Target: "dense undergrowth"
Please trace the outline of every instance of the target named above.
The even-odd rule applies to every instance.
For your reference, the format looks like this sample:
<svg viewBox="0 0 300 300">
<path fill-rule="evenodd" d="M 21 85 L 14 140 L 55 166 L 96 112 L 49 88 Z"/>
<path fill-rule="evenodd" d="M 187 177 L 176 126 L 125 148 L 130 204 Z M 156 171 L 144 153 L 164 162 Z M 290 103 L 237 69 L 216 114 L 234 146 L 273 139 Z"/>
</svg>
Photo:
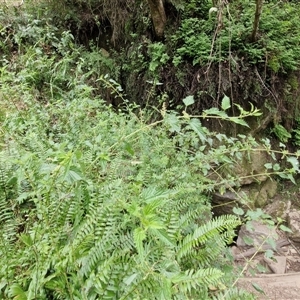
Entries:
<svg viewBox="0 0 300 300">
<path fill-rule="evenodd" d="M 71 33 L 52 24 L 50 19 L 40 18 L 35 13 L 17 10 L 15 15 L 2 10 L 0 90 L 1 115 L 0 192 L 0 253 L 2 260 L 0 271 L 0 298 L 6 299 L 252 299 L 252 296 L 237 290 L 232 283 L 239 274 L 233 271 L 231 254 L 227 249 L 235 235 L 234 229 L 242 223 L 238 216 L 222 216 L 214 219 L 211 213 L 210 196 L 213 190 L 223 191 L 230 186 L 238 185 L 240 179 L 230 174 L 223 176 L 222 168 L 230 169 L 258 145 L 255 139 L 242 135 L 231 137 L 210 131 L 202 125 L 202 119 L 210 118 L 219 119 L 245 126 L 245 118 L 256 118 L 260 113 L 253 107 L 248 113 L 239 106 L 233 106 L 225 95 L 218 108 L 207 109 L 198 116 L 188 115 L 189 108 L 196 100 L 192 96 L 182 99 L 183 114 L 167 109 L 163 101 L 154 110 L 149 107 L 145 109 L 129 101 L 117 81 L 120 69 L 112 58 L 99 54 L 99 49 L 87 49 L 76 44 Z M 262 148 L 274 157 L 274 168 L 269 164 L 269 173 L 292 179 L 293 174 L 298 171 L 297 159 L 283 150 L 281 154 L 288 161 L 280 170 L 268 139 Z M 167 57 L 157 55 L 158 51 L 164 52 L 164 45 L 156 43 L 149 47 L 152 58 L 149 70 L 155 73 Z M 116 110 L 103 95 L 122 102 Z M 226 114 L 232 106 L 240 112 L 235 118 Z"/>
</svg>

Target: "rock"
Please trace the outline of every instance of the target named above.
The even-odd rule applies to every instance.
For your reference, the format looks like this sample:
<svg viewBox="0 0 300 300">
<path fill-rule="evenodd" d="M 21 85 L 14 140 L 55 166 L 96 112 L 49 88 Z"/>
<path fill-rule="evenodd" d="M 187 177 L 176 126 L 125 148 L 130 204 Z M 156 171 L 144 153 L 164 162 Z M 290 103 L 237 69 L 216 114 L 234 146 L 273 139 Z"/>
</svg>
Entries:
<svg viewBox="0 0 300 300">
<path fill-rule="evenodd" d="M 237 192 L 229 191 L 224 192 L 226 193 L 221 194 L 217 192 L 213 194 L 212 203 L 213 207 L 213 211 L 215 215 L 232 214 L 232 208 L 238 206 L 246 210 L 250 209 L 261 208 L 265 206 L 275 195 L 277 190 L 277 183 L 270 179 L 269 179 L 264 182 L 260 183 L 253 183 L 248 185 L 242 186 Z"/>
<path fill-rule="evenodd" d="M 276 195 L 277 191 L 277 183 L 276 181 L 271 179 L 272 178 L 268 178 L 267 180 L 259 185 L 259 188 L 258 199 L 256 199 L 256 207 L 261 207 L 265 206 L 266 203 Z"/>
<path fill-rule="evenodd" d="M 250 155 L 247 153 L 244 154 L 241 160 L 237 160 L 235 166 L 230 170 L 226 170 L 231 174 L 235 177 L 240 178 L 240 185 L 248 185 L 252 183 L 262 182 L 267 180 L 268 178 L 266 174 L 266 168 L 263 166 L 270 161 L 270 157 L 266 151 L 251 151 Z"/>
<path fill-rule="evenodd" d="M 233 257 L 241 252 L 239 250 L 236 246 L 233 246 L 232 245 L 231 250 Z"/>
<path fill-rule="evenodd" d="M 275 220 L 277 220 L 277 218 L 286 219 L 291 206 L 291 201 L 286 201 L 280 200 L 279 198 L 273 200 L 272 203 L 269 204 L 265 207 L 264 212 L 269 215 Z"/>
<path fill-rule="evenodd" d="M 234 165 L 229 164 L 229 166 L 224 165 L 220 169 L 218 173 L 212 172 L 209 175 L 210 179 L 215 180 L 217 183 L 224 179 L 228 178 L 228 187 L 238 187 L 254 183 L 258 183 L 266 181 L 269 177 L 266 171 L 265 164 L 269 163 L 273 161 L 270 155 L 265 151 L 259 151 L 258 148 L 264 148 L 264 146 L 257 145 L 257 148 L 254 147 L 250 153 L 247 152 L 241 153 L 241 157 L 237 158 Z"/>
<path fill-rule="evenodd" d="M 286 270 L 286 265 L 287 261 L 286 257 L 282 256 L 273 256 L 273 259 L 272 259 L 265 257 L 264 256 L 264 260 L 267 264 L 270 269 L 271 269 L 273 273 L 278 274 L 284 274 Z"/>
<path fill-rule="evenodd" d="M 237 244 L 238 247 L 242 247 L 249 246 L 249 243 L 244 242 L 247 241 L 251 241 L 250 246 L 256 246 L 258 247 L 263 244 L 267 244 L 265 239 L 271 238 L 275 240 L 279 239 L 278 238 L 275 228 L 273 227 L 268 226 L 260 222 L 256 221 L 251 221 L 246 224 L 247 225 L 242 225 L 238 235 Z"/>
<path fill-rule="evenodd" d="M 237 206 L 239 205 L 238 202 L 238 198 L 237 193 L 231 192 L 232 191 L 228 191 L 223 194 L 217 193 L 219 192 L 214 193 L 212 198 L 212 202 L 213 210 L 212 208 L 213 213 L 217 216 L 228 214 L 233 214 L 233 213 L 232 209 Z"/>
<path fill-rule="evenodd" d="M 292 241 L 296 243 L 300 243 L 300 211 L 296 210 L 297 209 L 293 209 L 287 213 L 287 219 L 288 227 L 294 232 L 292 233 L 288 233 L 288 236 Z"/>
</svg>

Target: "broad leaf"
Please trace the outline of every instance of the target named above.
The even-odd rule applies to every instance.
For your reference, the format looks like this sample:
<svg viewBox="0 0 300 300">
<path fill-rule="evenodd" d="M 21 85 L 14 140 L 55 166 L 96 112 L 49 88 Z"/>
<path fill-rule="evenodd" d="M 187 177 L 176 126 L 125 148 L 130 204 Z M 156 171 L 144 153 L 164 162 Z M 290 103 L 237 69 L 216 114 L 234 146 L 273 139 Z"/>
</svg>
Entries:
<svg viewBox="0 0 300 300">
<path fill-rule="evenodd" d="M 280 225 L 279 228 L 283 231 L 291 233 L 293 233 L 293 231 L 291 229 L 284 225 Z"/>
<path fill-rule="evenodd" d="M 179 133 L 181 129 L 181 125 L 180 121 L 176 115 L 174 114 L 166 114 L 165 119 L 164 117 L 164 121 L 169 127 L 169 131 L 171 132 L 175 132 Z"/>
<path fill-rule="evenodd" d="M 235 117 L 231 117 L 233 118 L 230 118 L 230 122 L 231 121 L 234 123 L 250 128 L 249 126 L 244 119 L 239 118 Z"/>
<path fill-rule="evenodd" d="M 221 106 L 224 111 L 230 108 L 231 106 L 230 99 L 229 97 L 225 95 L 222 100 Z"/>
<path fill-rule="evenodd" d="M 190 95 L 191 96 L 187 96 L 187 97 L 183 99 L 183 101 L 185 105 L 185 106 L 189 106 L 193 104 L 194 104 L 195 100 L 194 102 L 194 96 Z"/>
<path fill-rule="evenodd" d="M 134 242 L 136 247 L 139 254 L 139 255 L 143 256 L 144 254 L 143 240 L 146 238 L 146 234 L 144 229 L 140 227 L 139 227 L 134 230 Z"/>
<path fill-rule="evenodd" d="M 299 171 L 299 162 L 297 158 L 292 156 L 288 156 L 290 157 L 287 157 L 287 161 L 291 164 L 294 170 L 295 171 Z"/>
<path fill-rule="evenodd" d="M 203 141 L 203 144 L 206 140 L 207 139 L 206 132 L 207 131 L 206 128 L 202 127 L 202 126 L 199 120 L 194 118 L 190 120 L 189 124 L 192 129 L 196 132 L 199 137 L 202 143 Z"/>
<path fill-rule="evenodd" d="M 223 111 L 221 111 L 217 108 L 209 108 L 211 109 L 204 110 L 204 115 L 207 115 L 209 118 L 209 115 L 214 115 L 219 116 L 223 118 L 228 118 L 228 115 Z"/>
</svg>

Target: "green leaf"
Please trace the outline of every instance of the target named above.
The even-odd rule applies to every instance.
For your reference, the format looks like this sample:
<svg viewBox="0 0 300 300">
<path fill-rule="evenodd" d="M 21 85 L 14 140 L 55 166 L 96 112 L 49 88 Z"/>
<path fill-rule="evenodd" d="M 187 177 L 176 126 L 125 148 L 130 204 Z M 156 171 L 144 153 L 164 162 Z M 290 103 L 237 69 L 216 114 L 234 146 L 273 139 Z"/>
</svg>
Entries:
<svg viewBox="0 0 300 300">
<path fill-rule="evenodd" d="M 134 155 L 134 151 L 132 145 L 130 143 L 126 142 L 124 144 L 124 150 L 128 152 L 127 153 L 131 155 L 132 156 Z"/>
<path fill-rule="evenodd" d="M 280 165 L 277 163 L 273 165 L 273 170 L 277 172 L 278 171 L 280 171 Z"/>
<path fill-rule="evenodd" d="M 156 236 L 166 245 L 173 248 L 174 247 L 176 247 L 176 243 L 171 239 L 165 229 L 159 229 L 151 228 L 151 232 L 155 234 L 153 235 Z"/>
<path fill-rule="evenodd" d="M 279 228 L 283 231 L 293 233 L 293 231 L 291 229 L 284 225 L 280 225 Z"/>
<path fill-rule="evenodd" d="M 27 300 L 27 296 L 26 293 L 19 284 L 15 283 L 14 285 L 13 283 L 9 290 L 9 295 L 14 298 L 12 298 L 10 299 L 21 300 Z"/>
<path fill-rule="evenodd" d="M 254 243 L 253 239 L 247 236 L 245 236 L 244 235 L 243 240 L 247 245 L 253 245 Z"/>
<path fill-rule="evenodd" d="M 247 110 L 246 112 L 239 104 L 234 103 L 234 104 L 239 110 L 241 115 L 243 115 L 247 114 Z"/>
<path fill-rule="evenodd" d="M 290 174 L 283 173 L 279 173 L 281 174 L 278 174 L 281 178 L 286 179 L 288 179 L 296 185 L 296 182 L 292 174 L 288 173 Z"/>
<path fill-rule="evenodd" d="M 175 132 L 179 133 L 181 129 L 181 124 L 179 118 L 174 114 L 166 114 L 165 119 L 164 117 L 164 121 L 169 127 L 169 131 L 173 133 L 174 132 Z"/>
<path fill-rule="evenodd" d="M 233 213 L 234 213 L 238 215 L 244 215 L 244 210 L 241 208 L 233 207 Z"/>
<path fill-rule="evenodd" d="M 264 252 L 266 253 L 264 254 L 266 258 L 272 258 L 274 254 L 274 251 L 270 249 L 268 249 Z"/>
<path fill-rule="evenodd" d="M 261 273 L 265 273 L 267 271 L 266 267 L 261 264 L 257 264 L 256 266 L 257 270 Z"/>
<path fill-rule="evenodd" d="M 171 190 L 167 189 L 167 190 L 162 189 L 158 189 L 155 187 L 148 187 L 144 189 L 143 189 L 140 195 L 140 196 L 146 203 L 150 203 L 157 200 L 167 198 L 178 193 L 179 192 L 175 190 Z M 163 205 L 163 201 L 161 201 L 160 205 Z"/>
<path fill-rule="evenodd" d="M 33 242 L 31 237 L 28 233 L 27 235 L 25 234 L 21 234 L 19 237 L 22 242 L 26 245 L 28 246 L 32 246 L 33 244 Z"/>
<path fill-rule="evenodd" d="M 66 173 L 65 176 L 65 180 L 69 183 L 71 184 L 76 182 L 79 181 L 83 180 L 83 179 L 76 168 L 71 168 L 73 169 L 69 169 Z"/>
<path fill-rule="evenodd" d="M 139 227 L 134 230 L 134 242 L 136 247 L 139 254 L 139 255 L 143 256 L 144 254 L 143 240 L 146 238 L 146 233 L 144 229 L 140 227 Z"/>
<path fill-rule="evenodd" d="M 188 96 L 187 97 L 183 99 L 183 101 L 186 107 L 190 105 L 194 104 L 194 96 L 192 95 Z"/>
<path fill-rule="evenodd" d="M 226 113 L 227 112 L 221 111 L 217 108 L 211 108 L 203 111 L 204 115 L 209 117 L 209 115 L 215 115 L 225 119 L 229 117 L 228 116 Z"/>
<path fill-rule="evenodd" d="M 236 117 L 231 117 L 230 120 L 231 121 L 234 123 L 250 128 L 248 124 L 247 125 L 246 121 L 240 118 Z"/>
<path fill-rule="evenodd" d="M 299 162 L 297 158 L 293 156 L 289 156 L 288 158 L 287 156 L 287 161 L 291 164 L 294 170 L 295 171 L 299 171 Z"/>
<path fill-rule="evenodd" d="M 229 97 L 225 95 L 222 100 L 221 106 L 224 111 L 230 108 L 231 106 L 230 99 Z"/>
<path fill-rule="evenodd" d="M 201 123 L 200 123 L 199 119 L 196 119 L 194 118 L 190 120 L 189 124 L 192 129 L 196 132 L 200 139 L 203 144 L 206 141 L 207 137 L 206 132 L 207 132 L 206 128 L 202 127 Z"/>
<path fill-rule="evenodd" d="M 255 289 L 256 290 L 260 293 L 262 294 L 266 294 L 265 293 L 261 287 L 257 284 L 253 282 L 252 281 L 252 285 Z"/>
<path fill-rule="evenodd" d="M 131 285 L 135 280 L 138 275 L 139 274 L 135 273 L 129 276 L 124 278 L 123 281 L 127 286 Z"/>
<path fill-rule="evenodd" d="M 269 244 L 273 249 L 274 250 L 276 251 L 276 241 L 272 238 L 267 238 L 266 240 L 266 244 Z"/>
<path fill-rule="evenodd" d="M 265 168 L 270 170 L 271 169 L 273 168 L 273 164 L 271 163 L 268 163 L 264 164 L 264 166 Z"/>
</svg>

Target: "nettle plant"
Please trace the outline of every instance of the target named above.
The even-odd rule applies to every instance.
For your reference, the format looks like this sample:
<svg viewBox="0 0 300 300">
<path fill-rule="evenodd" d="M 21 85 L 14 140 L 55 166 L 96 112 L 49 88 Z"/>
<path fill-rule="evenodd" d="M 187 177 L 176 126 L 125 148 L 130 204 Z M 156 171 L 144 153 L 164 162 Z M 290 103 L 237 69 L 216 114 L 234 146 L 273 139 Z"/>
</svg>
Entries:
<svg viewBox="0 0 300 300">
<path fill-rule="evenodd" d="M 212 218 L 209 194 L 216 189 L 223 191 L 234 182 L 238 183 L 240 178 L 220 176 L 218 181 L 212 174 L 217 174 L 223 166 L 229 167 L 239 162 L 243 153 L 251 153 L 257 145 L 255 140 L 245 136 L 229 137 L 211 132 L 201 124 L 201 118 L 215 118 L 246 126 L 245 118 L 258 116 L 260 112 L 253 108 L 248 112 L 238 106 L 239 116 L 230 117 L 227 113 L 231 106 L 230 99 L 225 96 L 219 108 L 212 108 L 197 116 L 188 115 L 187 108 L 195 102 L 192 96 L 183 99 L 185 109 L 182 114 L 166 110 L 163 105 L 158 119 L 153 122 L 151 113 L 127 102 L 126 110 L 115 112 L 95 92 L 97 82 L 121 99 L 123 89 L 109 76 L 100 76 L 103 71 L 103 61 L 96 64 L 95 56 L 75 46 L 71 34 L 64 31 L 60 37 L 40 34 L 39 27 L 32 22 L 26 25 L 27 31 L 16 34 L 19 54 L 13 61 L 1 60 L 1 102 L 0 202 L 0 253 L 2 260 L 0 271 L 0 298 L 5 299 L 141 299 L 251 299 L 247 295 L 232 287 L 230 279 L 234 275 L 227 246 L 235 236 L 235 228 L 242 223 L 238 216 L 228 215 Z M 284 170 L 277 164 L 269 164 L 266 173 L 290 177 L 298 170 L 297 157 L 284 152 L 290 167 Z M 162 47 L 159 43 L 153 52 L 152 67 L 156 70 L 158 60 L 162 64 L 167 58 Z M 36 41 L 35 46 L 25 43 L 29 32 Z M 275 154 L 266 141 L 264 148 L 270 155 Z"/>
<path fill-rule="evenodd" d="M 199 116 L 189 116 L 185 109 L 182 115 L 162 108 L 160 120 L 149 122 L 147 111 L 139 111 L 137 107 L 128 105 L 127 111 L 116 113 L 100 99 L 91 96 L 91 91 L 87 88 L 74 89 L 72 101 L 58 101 L 46 104 L 36 100 L 34 92 L 18 90 L 26 97 L 26 107 L 9 106 L 13 102 L 5 103 L 9 111 L 3 125 L 3 143 L 1 151 L 0 212 L 1 255 L 2 259 L 0 270 L 0 294 L 2 299 L 228 299 L 253 299 L 249 296 L 229 285 L 233 272 L 227 250 L 235 235 L 234 229 L 242 223 L 238 216 L 226 215 L 212 219 L 209 192 L 221 188 L 233 180 L 238 182 L 239 178 L 223 178 L 218 183 L 208 175 L 216 172 L 223 164 L 234 165 L 241 157 L 240 152 L 250 152 L 257 143 L 251 139 L 249 143 L 245 137 L 233 138 L 219 135 L 216 142 L 215 134 L 201 125 L 201 118 L 219 118 L 247 126 L 245 117 L 258 116 L 259 112 L 253 108 L 248 113 L 240 107 L 240 116 L 229 117 L 226 112 L 231 106 L 229 98 L 225 96 L 220 109 L 215 108 L 205 111 Z M 291 174 L 296 171 L 294 167 L 287 170 L 277 170 L 276 173 Z M 193 97 L 184 98 L 185 107 L 193 104 Z M 11 92 L 6 85 L 5 93 Z"/>
</svg>

